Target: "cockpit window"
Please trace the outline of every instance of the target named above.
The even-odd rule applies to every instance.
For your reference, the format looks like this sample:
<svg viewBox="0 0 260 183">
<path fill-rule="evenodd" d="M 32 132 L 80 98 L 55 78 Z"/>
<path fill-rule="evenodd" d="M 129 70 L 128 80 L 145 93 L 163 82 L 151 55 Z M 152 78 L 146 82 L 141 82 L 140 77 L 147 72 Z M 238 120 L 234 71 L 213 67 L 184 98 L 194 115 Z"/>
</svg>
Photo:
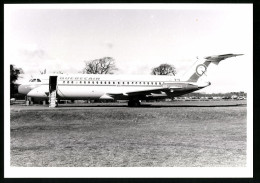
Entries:
<svg viewBox="0 0 260 183">
<path fill-rule="evenodd" d="M 33 79 L 29 80 L 29 82 L 41 82 L 41 80 L 39 79 Z"/>
</svg>

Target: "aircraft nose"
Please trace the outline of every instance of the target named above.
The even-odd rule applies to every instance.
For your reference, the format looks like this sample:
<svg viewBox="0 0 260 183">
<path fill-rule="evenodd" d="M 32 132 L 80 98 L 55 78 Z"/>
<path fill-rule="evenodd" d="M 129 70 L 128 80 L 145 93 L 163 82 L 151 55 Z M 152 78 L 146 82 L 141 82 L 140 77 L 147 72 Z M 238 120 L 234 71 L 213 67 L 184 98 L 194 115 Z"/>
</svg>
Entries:
<svg viewBox="0 0 260 183">
<path fill-rule="evenodd" d="M 32 88 L 27 85 L 20 85 L 18 88 L 18 93 L 27 95 L 29 92 L 29 90 L 30 92 Z"/>
</svg>

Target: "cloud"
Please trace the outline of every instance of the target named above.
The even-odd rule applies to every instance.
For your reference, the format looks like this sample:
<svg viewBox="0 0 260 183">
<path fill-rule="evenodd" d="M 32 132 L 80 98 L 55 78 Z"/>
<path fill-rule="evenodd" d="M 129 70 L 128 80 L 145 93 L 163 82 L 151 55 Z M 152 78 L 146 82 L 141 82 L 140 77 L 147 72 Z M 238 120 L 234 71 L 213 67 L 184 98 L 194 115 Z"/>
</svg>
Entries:
<svg viewBox="0 0 260 183">
<path fill-rule="evenodd" d="M 45 50 L 39 46 L 35 44 L 20 44 L 20 45 L 13 46 L 12 50 L 10 46 L 6 51 L 6 62 L 13 64 L 20 68 L 22 68 L 25 74 L 38 74 L 45 69 L 47 70 L 47 73 L 51 73 L 60 71 L 64 73 L 75 73 L 79 70 L 72 65 L 65 62 L 62 59 L 54 57 L 51 55 Z"/>
<path fill-rule="evenodd" d="M 114 46 L 114 44 L 110 43 L 106 43 L 106 46 L 110 49 L 112 49 Z"/>
<path fill-rule="evenodd" d="M 24 50 L 22 51 L 24 55 L 25 55 L 30 58 L 41 58 L 41 59 L 45 57 L 46 57 L 46 55 L 45 51 L 40 49 L 41 50 L 28 51 L 30 50 Z"/>
<path fill-rule="evenodd" d="M 23 56 L 29 59 L 33 59 L 37 58 L 42 59 L 48 58 L 48 56 L 46 52 L 41 48 L 38 47 L 40 46 L 33 44 L 24 44 L 26 45 L 21 45 L 19 49 L 22 56 Z"/>
</svg>

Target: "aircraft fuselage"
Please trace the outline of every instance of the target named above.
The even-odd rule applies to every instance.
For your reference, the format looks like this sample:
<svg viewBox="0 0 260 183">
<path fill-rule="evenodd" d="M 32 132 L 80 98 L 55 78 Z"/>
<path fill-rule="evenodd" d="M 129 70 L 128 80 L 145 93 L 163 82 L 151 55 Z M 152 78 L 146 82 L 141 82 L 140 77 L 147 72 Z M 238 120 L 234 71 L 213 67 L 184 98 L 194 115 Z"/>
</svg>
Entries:
<svg viewBox="0 0 260 183">
<path fill-rule="evenodd" d="M 57 85 L 56 90 L 58 99 L 110 99 L 127 100 L 131 98 L 142 99 L 152 99 L 165 98 L 177 96 L 182 95 L 186 93 L 192 92 L 202 88 L 202 87 L 197 85 L 197 83 L 186 82 L 182 82 L 172 76 L 140 76 L 130 77 L 115 75 L 87 75 L 57 75 Z M 32 82 L 19 87 L 19 92 L 25 94 L 30 97 L 48 98 L 49 88 L 49 81 L 47 78 L 40 83 L 36 82 L 34 83 Z M 163 91 L 158 92 L 157 90 L 169 88 L 174 85 L 174 89 L 163 92 Z M 155 91 L 146 93 L 147 89 L 149 91 Z M 133 94 L 136 92 L 138 95 Z"/>
</svg>

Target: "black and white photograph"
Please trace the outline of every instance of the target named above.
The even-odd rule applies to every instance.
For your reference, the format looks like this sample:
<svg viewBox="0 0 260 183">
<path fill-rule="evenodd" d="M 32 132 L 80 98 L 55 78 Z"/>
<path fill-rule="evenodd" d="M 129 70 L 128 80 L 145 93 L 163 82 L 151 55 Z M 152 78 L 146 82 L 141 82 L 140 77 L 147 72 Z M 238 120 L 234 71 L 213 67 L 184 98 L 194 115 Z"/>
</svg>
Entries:
<svg viewBox="0 0 260 183">
<path fill-rule="evenodd" d="M 4 4 L 4 72 L 5 80 L 4 133 L 5 169 L 4 174 L 5 178 L 42 177 L 88 178 L 111 177 L 167 178 L 204 177 L 249 178 L 253 176 L 253 4 L 167 4 L 156 4 Z"/>
</svg>

